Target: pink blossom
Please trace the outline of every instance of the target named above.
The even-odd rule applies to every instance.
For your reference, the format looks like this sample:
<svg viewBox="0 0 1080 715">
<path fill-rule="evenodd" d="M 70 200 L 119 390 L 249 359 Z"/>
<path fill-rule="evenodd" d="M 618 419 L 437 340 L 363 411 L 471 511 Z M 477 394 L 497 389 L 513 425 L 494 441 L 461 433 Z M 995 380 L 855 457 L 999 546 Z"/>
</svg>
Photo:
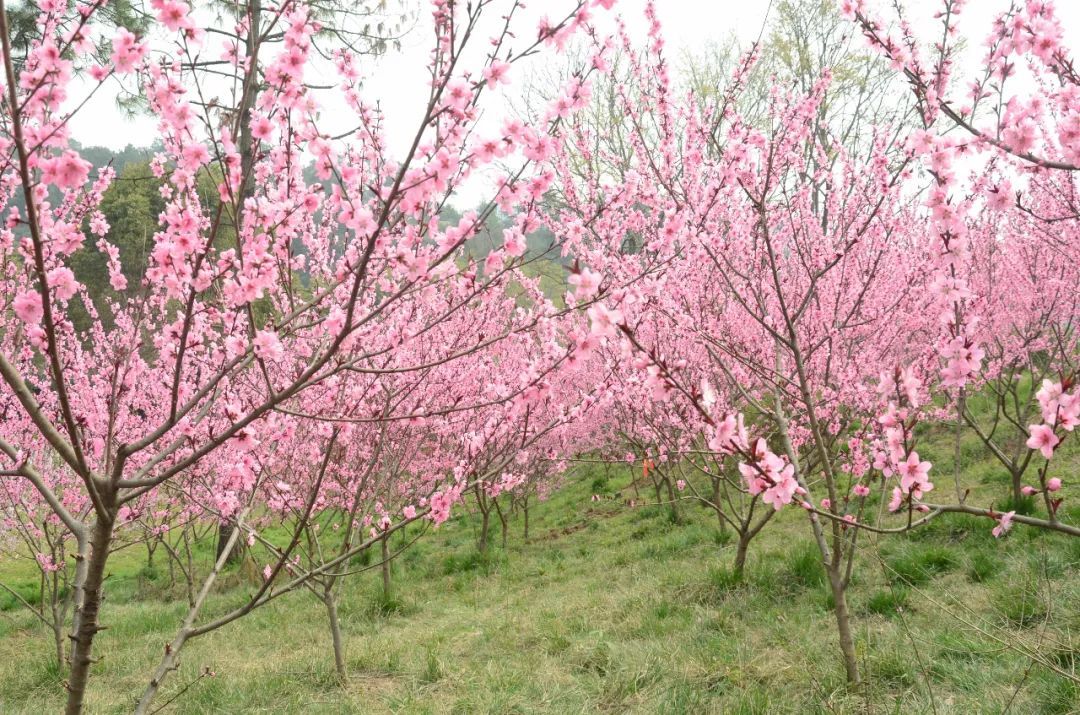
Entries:
<svg viewBox="0 0 1080 715">
<path fill-rule="evenodd" d="M 61 155 L 42 162 L 42 180 L 47 183 L 53 183 L 63 189 L 73 189 L 81 187 L 86 183 L 91 167 L 90 163 L 86 161 L 74 150 L 66 150 Z"/>
<path fill-rule="evenodd" d="M 902 492 L 900 487 L 893 487 L 891 499 L 888 505 L 888 510 L 891 512 L 897 512 L 901 507 L 904 500 L 904 493 Z"/>
<path fill-rule="evenodd" d="M 47 272 L 47 280 L 50 286 L 59 300 L 68 300 L 75 295 L 77 289 L 77 285 L 74 274 L 70 269 L 64 266 L 60 266 Z"/>
<path fill-rule="evenodd" d="M 994 537 L 999 538 L 1010 530 L 1012 526 L 1012 520 L 1015 515 L 1015 511 L 1010 511 L 1000 515 L 997 525 L 991 530 Z"/>
<path fill-rule="evenodd" d="M 139 43 L 134 34 L 124 28 L 119 28 L 112 42 L 112 53 L 111 58 L 115 71 L 122 74 L 133 71 L 146 53 L 145 43 Z"/>
<path fill-rule="evenodd" d="M 572 271 L 568 279 L 569 284 L 576 287 L 575 295 L 579 301 L 585 301 L 591 299 L 596 293 L 599 287 L 601 280 L 601 276 L 591 271 L 587 267 L 577 271 Z"/>
<path fill-rule="evenodd" d="M 507 77 L 510 69 L 510 65 L 504 61 L 494 60 L 488 66 L 483 69 L 482 74 L 485 80 L 492 88 L 509 82 Z"/>
<path fill-rule="evenodd" d="M 255 354 L 262 359 L 275 361 L 281 359 L 284 355 L 284 348 L 275 332 L 267 330 L 259 330 L 256 334 L 253 344 Z"/>
<path fill-rule="evenodd" d="M 272 134 L 273 126 L 269 118 L 262 114 L 256 114 L 251 121 L 250 129 L 253 137 L 259 140 L 268 140 Z"/>
<path fill-rule="evenodd" d="M 928 474 L 933 464 L 927 461 L 921 461 L 917 452 L 912 451 L 904 462 L 899 465 L 899 471 L 901 478 L 901 488 L 905 494 L 910 494 L 916 498 L 921 498 L 923 492 L 927 492 L 933 490 L 933 485 L 928 479 Z"/>
<path fill-rule="evenodd" d="M 1053 457 L 1054 449 L 1060 441 L 1053 428 L 1045 424 L 1040 425 L 1029 425 L 1029 430 L 1030 436 L 1026 442 L 1026 446 L 1031 449 L 1038 449 L 1044 458 L 1048 460 Z"/>
<path fill-rule="evenodd" d="M 617 326 L 623 319 L 622 313 L 616 309 L 610 309 L 602 304 L 596 304 L 589 308 L 587 312 L 591 323 L 591 330 L 592 334 L 602 337 L 612 337 L 616 335 Z"/>
<path fill-rule="evenodd" d="M 191 28 L 191 24 L 188 18 L 188 13 L 189 9 L 185 4 L 171 0 L 152 0 L 151 5 L 155 7 L 157 11 L 157 17 L 169 30 L 174 31 Z"/>
<path fill-rule="evenodd" d="M 12 305 L 17 317 L 28 324 L 39 324 L 43 317 L 43 306 L 40 293 L 32 290 L 19 293 L 15 296 Z"/>
</svg>

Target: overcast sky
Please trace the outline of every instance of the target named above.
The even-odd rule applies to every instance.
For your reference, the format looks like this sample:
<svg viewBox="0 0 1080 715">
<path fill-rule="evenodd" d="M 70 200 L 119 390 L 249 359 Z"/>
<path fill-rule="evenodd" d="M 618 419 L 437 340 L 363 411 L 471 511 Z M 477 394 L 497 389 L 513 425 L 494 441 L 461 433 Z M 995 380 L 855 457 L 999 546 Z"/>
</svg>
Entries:
<svg viewBox="0 0 1080 715">
<path fill-rule="evenodd" d="M 426 98 L 427 84 L 426 66 L 431 38 L 428 3 L 424 0 L 416 27 L 403 39 L 403 50 L 370 61 L 365 90 L 369 97 L 377 98 L 387 117 L 387 134 L 392 148 L 402 152 L 415 132 L 416 120 Z M 771 6 L 769 0 L 658 0 L 657 8 L 668 44 L 669 57 L 698 52 L 734 33 L 744 47 L 757 38 Z M 119 150 L 128 144 L 146 146 L 153 142 L 157 131 L 151 117 L 119 118 L 112 91 L 99 91 L 73 125 L 73 137 L 85 145 L 102 145 Z M 992 18 L 1008 6 L 1009 0 L 968 0 L 960 26 L 966 31 L 971 51 L 959 62 L 960 77 L 975 71 Z M 901 0 L 908 9 L 908 16 L 925 37 L 934 36 L 934 12 L 941 0 Z M 618 0 L 614 9 L 635 36 L 644 37 L 646 26 L 644 15 L 646 0 Z M 1080 49 L 1080 0 L 1058 0 L 1057 5 L 1066 33 L 1066 44 Z M 564 0 L 532 0 L 519 28 L 532 29 L 543 11 L 555 16 L 570 4 Z M 320 98 L 326 108 L 323 119 L 329 132 L 352 126 L 332 97 Z M 506 99 L 487 105 L 485 122 L 495 123 L 505 113 Z M 482 198 L 483 188 L 474 183 L 456 203 L 467 206 Z M 524 83 L 522 73 L 530 71 L 527 67 L 515 70 L 514 83 L 503 92 L 516 93 Z M 884 6 L 883 0 L 870 0 L 873 6 Z M 415 8 L 420 0 L 404 0 Z M 610 30 L 610 22 L 602 25 Z"/>
</svg>

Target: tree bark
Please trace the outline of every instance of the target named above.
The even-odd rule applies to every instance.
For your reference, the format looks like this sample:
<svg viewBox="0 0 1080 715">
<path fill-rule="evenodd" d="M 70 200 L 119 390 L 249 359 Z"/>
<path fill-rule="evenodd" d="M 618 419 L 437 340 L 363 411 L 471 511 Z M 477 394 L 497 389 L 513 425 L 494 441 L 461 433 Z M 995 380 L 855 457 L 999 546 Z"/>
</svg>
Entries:
<svg viewBox="0 0 1080 715">
<path fill-rule="evenodd" d="M 734 572 L 740 580 L 743 576 L 749 543 L 751 538 L 748 533 L 744 532 L 739 535 L 733 567 Z"/>
<path fill-rule="evenodd" d="M 478 545 L 478 551 L 482 554 L 487 554 L 488 538 L 490 525 L 489 512 L 481 508 L 482 517 L 481 530 Z"/>
<path fill-rule="evenodd" d="M 500 521 L 501 531 L 501 548 L 505 551 L 507 543 L 507 532 L 508 526 L 507 519 L 502 510 L 497 500 L 493 501 L 497 515 Z"/>
<path fill-rule="evenodd" d="M 675 523 L 680 523 L 681 517 L 675 492 L 671 479 L 665 477 L 664 482 L 668 496 L 669 506 L 672 521 Z"/>
<path fill-rule="evenodd" d="M 65 661 L 64 626 L 64 620 L 63 613 L 56 602 L 57 595 L 55 590 L 53 596 L 54 601 L 52 605 L 54 645 L 56 653 L 58 668 L 62 671 Z"/>
<path fill-rule="evenodd" d="M 721 533 L 725 530 L 726 522 L 721 511 L 721 486 L 719 477 L 711 476 L 712 489 L 711 502 L 714 507 L 720 526 Z M 704 506 L 708 508 L 709 504 Z"/>
<path fill-rule="evenodd" d="M 384 535 L 380 541 L 382 561 L 381 567 L 384 604 L 389 604 L 392 595 L 391 588 L 390 556 L 388 540 L 388 536 Z"/>
<path fill-rule="evenodd" d="M 343 638 L 341 631 L 335 596 L 332 589 L 327 589 L 323 596 L 323 601 L 326 607 L 331 632 L 335 664 L 338 679 L 341 684 L 345 684 L 347 677 Z"/>
<path fill-rule="evenodd" d="M 849 684 L 857 684 L 861 682 L 853 635 L 850 623 L 850 616 L 846 596 L 846 590 L 843 574 L 836 568 L 830 565 L 825 565 L 834 601 L 834 612 L 836 620 L 841 650 L 843 657 L 847 680 Z"/>
<path fill-rule="evenodd" d="M 68 697 L 65 711 L 66 715 L 77 715 L 81 713 L 92 660 L 91 656 L 94 637 L 100 629 L 98 622 L 105 568 L 112 538 L 112 519 L 99 515 L 93 527 L 91 542 L 91 550 L 77 619 L 78 625 L 74 634 L 68 683 Z"/>
<path fill-rule="evenodd" d="M 220 558 L 224 552 L 235 529 L 235 525 L 230 522 L 223 521 L 219 523 L 217 538 L 215 557 L 215 561 Z M 238 563 L 241 559 L 243 550 L 239 541 L 229 553 L 225 564 L 232 565 Z"/>
</svg>

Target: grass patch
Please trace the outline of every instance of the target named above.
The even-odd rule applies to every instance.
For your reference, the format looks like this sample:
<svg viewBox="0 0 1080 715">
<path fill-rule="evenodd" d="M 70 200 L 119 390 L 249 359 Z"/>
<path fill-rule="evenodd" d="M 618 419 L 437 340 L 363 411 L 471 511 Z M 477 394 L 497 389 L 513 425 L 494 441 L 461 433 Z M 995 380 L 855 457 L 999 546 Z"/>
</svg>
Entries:
<svg viewBox="0 0 1080 715">
<path fill-rule="evenodd" d="M 1002 584 L 994 589 L 994 599 L 996 611 L 1010 624 L 1021 627 L 1029 627 L 1044 621 L 1048 614 L 1048 608 L 1045 597 L 1040 588 L 1039 583 L 1034 577 L 1027 577 Z"/>
<path fill-rule="evenodd" d="M 896 617 L 909 608 L 909 591 L 903 587 L 894 587 L 873 593 L 866 601 L 864 612 L 889 617 Z"/>
<path fill-rule="evenodd" d="M 1037 625 L 1051 663 L 1070 673 L 1080 667 L 1073 635 L 1080 626 L 1073 604 L 1080 598 L 1080 541 L 1051 534 L 1031 538 L 1019 525 L 1007 539 L 992 539 L 987 520 L 943 517 L 910 537 L 861 540 L 849 596 L 864 688 L 851 691 L 844 684 L 824 567 L 801 510 L 782 510 L 753 542 L 744 577 L 731 568 L 734 550 L 711 511 L 683 507 L 683 524 L 672 523 L 667 507 L 630 508 L 617 501 L 591 502 L 599 471 L 593 470 L 530 509 L 530 542 L 522 540 L 520 517 L 511 524 L 509 545 L 482 555 L 475 549 L 478 519 L 461 511 L 393 562 L 391 600 L 383 601 L 378 567 L 343 580 L 338 599 L 349 679 L 337 683 L 325 610 L 311 594 L 297 590 L 218 632 L 192 641 L 157 704 L 195 682 L 166 712 L 182 713 L 509 713 L 790 713 L 933 712 L 922 670 L 928 672 L 938 712 L 996 712 L 1005 707 L 1030 661 L 994 638 L 1013 638 L 1019 627 Z M 127 713 L 186 610 L 182 592 L 162 588 L 169 579 L 138 574 L 146 561 L 131 549 L 111 564 L 98 655 L 90 687 L 89 713 Z M 62 675 L 52 661 L 51 635 L 21 607 L 0 613 L 0 713 L 19 715 L 63 710 Z M 1014 699 L 1012 713 L 1069 713 L 1077 694 L 1068 681 L 1037 665 Z M 206 618 L 217 616 L 250 595 L 251 585 L 239 577 L 210 598 Z M 612 493 L 630 494 L 631 469 L 619 466 L 605 480 Z M 1001 483 L 971 496 L 982 504 L 1005 495 Z M 27 573 L 0 562 L 11 583 L 28 583 Z M 203 666 L 216 676 L 196 681 Z M 960 613 L 989 636 L 959 621 Z"/>
<path fill-rule="evenodd" d="M 886 558 L 889 579 L 895 583 L 910 585 L 923 585 L 935 576 L 951 570 L 958 564 L 958 557 L 954 550 L 944 546 L 919 544 L 911 546 L 895 557 Z"/>
</svg>

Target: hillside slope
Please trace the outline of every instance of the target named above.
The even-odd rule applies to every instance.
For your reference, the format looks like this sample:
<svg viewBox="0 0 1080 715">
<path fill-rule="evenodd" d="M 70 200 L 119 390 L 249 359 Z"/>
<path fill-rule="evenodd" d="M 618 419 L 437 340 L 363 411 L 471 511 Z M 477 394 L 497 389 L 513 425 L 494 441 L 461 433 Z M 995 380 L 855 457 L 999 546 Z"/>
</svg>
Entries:
<svg viewBox="0 0 1080 715">
<path fill-rule="evenodd" d="M 336 683 L 323 607 L 309 594 L 297 593 L 191 645 L 158 705 L 190 686 L 165 712 L 192 713 L 528 713 L 1022 712 L 1068 713 L 1080 708 L 1080 687 L 1054 670 L 1076 673 L 1080 654 L 1080 541 L 1019 529 L 1000 543 L 990 536 L 988 523 L 945 518 L 909 537 L 865 538 L 852 595 L 860 654 L 869 685 L 859 691 L 846 689 L 820 566 L 807 540 L 805 517 L 795 509 L 781 515 L 752 546 L 745 582 L 737 582 L 727 569 L 733 550 L 712 514 L 684 504 L 677 524 L 663 506 L 628 507 L 630 472 L 622 466 L 591 470 L 532 511 L 531 540 L 523 544 L 520 519 L 511 525 L 509 544 L 484 560 L 474 552 L 475 522 L 463 515 L 422 539 L 394 564 L 394 598 L 382 601 L 377 570 L 354 577 L 340 599 L 351 677 L 344 687 Z M 161 574 L 138 573 L 140 558 L 136 554 L 111 578 L 101 650 L 89 706 L 92 713 L 128 712 L 183 611 L 183 600 L 166 602 L 160 592 Z M 0 713 L 54 712 L 61 704 L 46 631 L 10 602 L 0 616 Z M 235 572 L 230 579 L 237 597 L 251 587 Z M 215 676 L 196 680 L 204 666 Z"/>
</svg>

